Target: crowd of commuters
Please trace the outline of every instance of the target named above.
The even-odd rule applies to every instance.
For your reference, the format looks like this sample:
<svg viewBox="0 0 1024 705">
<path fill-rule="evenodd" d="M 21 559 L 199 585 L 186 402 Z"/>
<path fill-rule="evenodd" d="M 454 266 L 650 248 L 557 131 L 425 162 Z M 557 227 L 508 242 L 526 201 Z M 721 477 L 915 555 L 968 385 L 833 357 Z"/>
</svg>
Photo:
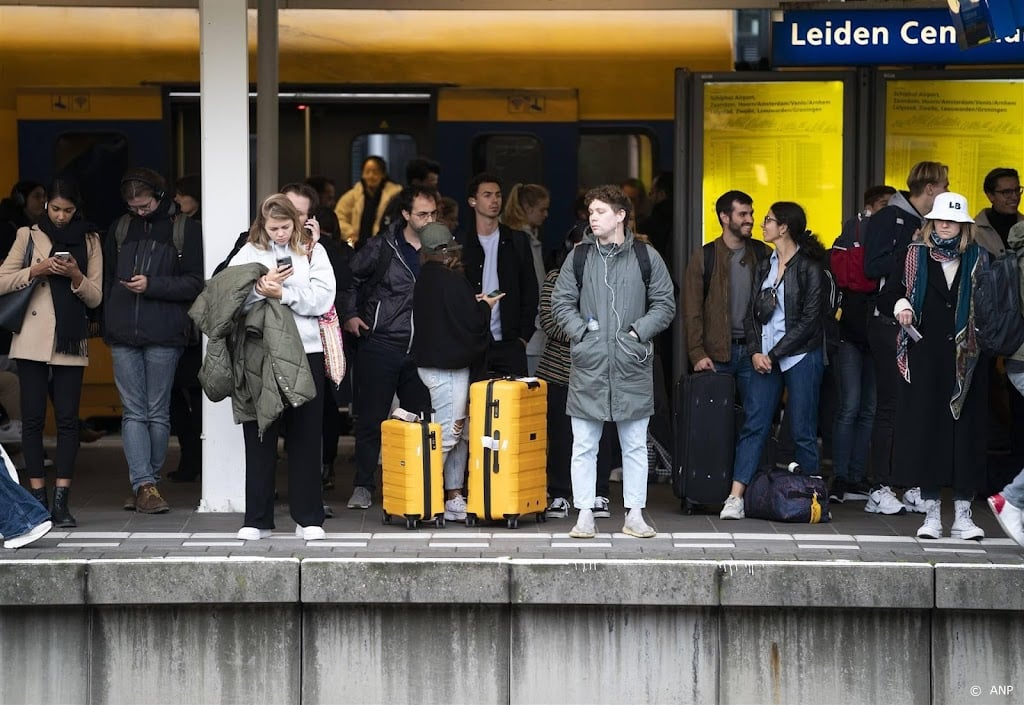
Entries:
<svg viewBox="0 0 1024 705">
<path fill-rule="evenodd" d="M 595 537 L 596 519 L 609 517 L 610 458 L 621 458 L 625 534 L 643 538 L 656 535 L 646 518 L 649 428 L 658 398 L 659 336 L 675 319 L 677 295 L 671 270 L 673 184 L 671 172 L 659 174 L 649 192 L 636 179 L 583 192 L 577 208 L 581 219 L 557 251 L 544 251 L 542 229 L 552 202 L 540 184 L 515 184 L 506 195 L 498 177 L 484 172 L 472 178 L 461 201 L 440 194 L 440 166 L 425 158 L 408 163 L 405 187 L 390 179 L 382 157 L 364 159 L 359 182 L 336 198 L 335 182 L 319 176 L 264 199 L 256 219 L 204 285 L 200 179 L 182 176 L 170 190 L 161 175 L 144 167 L 129 170 L 120 182 L 127 213 L 104 230 L 88 222 L 75 184 L 60 178 L 49 187 L 20 181 L 17 218 L 5 221 L 8 254 L 0 269 L 0 295 L 32 286 L 31 312 L 11 341 L 10 358 L 18 363 L 20 436 L 34 509 L 5 484 L 0 500 L 20 506 L 15 536 L 38 537 L 52 526 L 76 526 L 68 503 L 80 430 L 78 409 L 92 309 L 102 308 L 103 336 L 112 351 L 115 381 L 125 410 L 122 433 L 132 495 L 124 506 L 146 514 L 170 510 L 158 489 L 172 429 L 181 440 L 181 464 L 167 477 L 190 482 L 201 474 L 199 383 L 212 400 L 229 398 L 245 439 L 246 511 L 239 539 L 258 540 L 273 531 L 278 439 L 286 441 L 291 516 L 302 539 L 323 539 L 323 491 L 333 486 L 342 408 L 351 404 L 356 444 L 351 509 L 370 508 L 379 483 L 380 425 L 395 404 L 441 423 L 446 520 L 464 521 L 469 384 L 493 375 L 538 376 L 548 381 L 548 517 L 560 518 L 578 509 L 572 537 Z M 731 485 L 720 518 L 744 519 L 744 492 L 764 460 L 768 438 L 788 435 L 796 462 L 809 474 L 821 473 L 822 397 L 835 387 L 832 500 L 865 502 L 869 513 L 924 512 L 920 538 L 942 537 L 941 491 L 953 491 L 952 537 L 983 538 L 971 517 L 971 501 L 987 488 L 985 458 L 990 357 L 973 334 L 972 274 L 982 251 L 994 258 L 1024 248 L 1019 176 L 1013 169 L 995 169 L 983 185 L 992 205 L 972 218 L 965 197 L 949 192 L 948 169 L 935 161 L 914 165 L 905 192 L 881 185 L 865 192 L 864 210 L 846 222 L 835 249 L 860 251 L 865 286 L 844 286 L 841 309 L 832 298 L 829 256 L 796 202 L 775 201 L 761 220 L 763 240 L 753 238 L 754 202 L 741 190 L 728 191 L 714 203 L 722 236 L 693 253 L 679 280 L 683 339 L 692 371 L 734 374 L 744 419 L 736 435 Z M 334 309 L 345 333 L 349 373 L 341 384 L 327 384 L 321 325 Z M 1024 478 L 988 500 L 1005 531 L 1024 544 Z M 47 488 L 42 438 L 46 397 L 52 396 L 57 421 L 56 487 L 51 501 Z M 1024 387 L 1024 349 L 1005 361 L 1009 381 Z M 197 328 L 210 338 L 202 359 Z M 458 206 L 468 209 L 459 228 Z"/>
</svg>

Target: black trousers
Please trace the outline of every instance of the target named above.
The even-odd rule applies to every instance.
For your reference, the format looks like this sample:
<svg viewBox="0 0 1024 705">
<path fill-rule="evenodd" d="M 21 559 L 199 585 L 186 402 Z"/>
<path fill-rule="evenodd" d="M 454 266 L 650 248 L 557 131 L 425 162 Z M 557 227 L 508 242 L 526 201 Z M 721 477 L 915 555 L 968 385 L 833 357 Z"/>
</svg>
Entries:
<svg viewBox="0 0 1024 705">
<path fill-rule="evenodd" d="M 486 354 L 486 378 L 497 376 L 527 376 L 528 370 L 526 351 L 525 347 L 519 339 L 496 341 L 492 340 Z"/>
<path fill-rule="evenodd" d="M 874 363 L 877 395 L 875 420 L 872 431 L 869 475 L 873 484 L 891 484 L 893 448 L 895 433 L 897 395 L 899 380 L 899 373 L 896 362 L 896 344 L 898 327 L 894 319 L 883 316 L 869 318 L 868 327 L 868 339 L 870 352 Z"/>
<path fill-rule="evenodd" d="M 570 417 L 566 413 L 568 386 L 549 382 L 547 388 L 547 417 L 548 449 L 547 466 L 548 494 L 553 498 L 560 497 L 571 501 L 572 495 L 571 472 L 571 454 L 573 443 L 573 437 Z M 615 424 L 606 422 L 599 448 L 597 462 L 597 496 L 609 497 L 609 480 L 611 469 L 618 458 L 617 447 L 617 430 Z"/>
<path fill-rule="evenodd" d="M 322 526 L 325 517 L 323 503 L 320 464 L 324 390 L 324 361 L 322 352 L 306 355 L 316 385 L 317 397 L 299 407 L 287 408 L 260 437 L 257 421 L 243 423 L 246 464 L 246 506 L 244 526 L 265 529 L 274 529 L 274 494 L 278 436 L 284 430 L 288 456 L 288 497 L 291 517 L 299 526 Z"/>
<path fill-rule="evenodd" d="M 178 439 L 180 448 L 180 456 L 178 470 L 182 475 L 194 477 L 202 473 L 202 447 L 201 443 L 202 423 L 202 389 L 197 377 L 202 360 L 201 345 L 189 345 L 185 349 L 178 363 L 171 395 L 170 408 L 170 417 L 171 429 Z"/>
<path fill-rule="evenodd" d="M 79 412 L 84 366 L 72 366 L 52 365 L 42 362 L 18 359 L 17 366 L 20 388 L 20 397 L 22 416 L 22 448 L 29 476 L 33 478 L 44 478 L 43 432 L 50 379 L 52 374 L 53 400 L 57 430 L 56 477 L 63 480 L 72 478 L 79 445 Z"/>
</svg>

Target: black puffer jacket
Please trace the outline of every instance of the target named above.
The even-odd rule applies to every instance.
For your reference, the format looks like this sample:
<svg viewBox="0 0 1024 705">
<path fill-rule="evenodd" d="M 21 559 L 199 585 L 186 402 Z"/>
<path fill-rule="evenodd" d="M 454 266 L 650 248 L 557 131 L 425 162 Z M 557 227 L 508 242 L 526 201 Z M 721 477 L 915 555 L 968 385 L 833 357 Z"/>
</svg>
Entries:
<svg viewBox="0 0 1024 705">
<path fill-rule="evenodd" d="M 812 351 L 822 346 L 824 337 L 822 318 L 823 296 L 823 269 L 821 264 L 810 257 L 802 250 L 798 250 L 787 265 L 784 275 L 785 280 L 784 295 L 786 333 L 768 354 L 774 366 L 782 358 Z M 751 299 L 751 304 L 744 322 L 748 354 L 762 353 L 761 342 L 762 326 L 757 321 L 753 314 L 758 296 L 770 271 L 771 259 L 767 258 L 759 262 L 755 277 L 755 284 Z"/>
<path fill-rule="evenodd" d="M 144 216 L 132 215 L 126 237 L 118 252 L 114 234 L 116 223 L 109 229 L 104 245 L 104 339 L 109 345 L 148 346 L 186 346 L 190 338 L 189 307 L 204 287 L 202 233 L 200 224 L 190 219 L 186 223 L 183 249 L 180 256 L 173 242 L 173 217 L 175 213 L 173 202 L 164 197 L 154 212 Z M 141 294 L 136 294 L 124 287 L 120 280 L 130 279 L 134 273 L 148 277 L 147 290 Z"/>
<path fill-rule="evenodd" d="M 411 349 L 414 330 L 412 319 L 412 303 L 416 277 L 402 257 L 397 238 L 402 237 L 405 221 L 393 225 L 388 231 L 371 238 L 352 256 L 350 283 L 344 296 L 338 295 L 345 308 L 338 314 L 343 322 L 359 316 L 371 331 L 362 334 L 407 351 Z M 378 266 L 383 258 L 387 260 L 387 267 L 379 281 L 373 283 Z M 381 252 L 387 247 L 391 251 Z"/>
</svg>

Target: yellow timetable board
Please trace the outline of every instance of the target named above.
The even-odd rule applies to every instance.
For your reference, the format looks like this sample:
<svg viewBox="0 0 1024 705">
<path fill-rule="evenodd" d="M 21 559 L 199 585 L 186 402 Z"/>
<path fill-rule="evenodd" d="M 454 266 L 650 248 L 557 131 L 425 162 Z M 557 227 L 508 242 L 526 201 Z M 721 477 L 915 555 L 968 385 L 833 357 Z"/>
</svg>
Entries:
<svg viewBox="0 0 1024 705">
<path fill-rule="evenodd" d="M 949 166 L 950 190 L 966 195 L 972 216 L 991 205 L 983 191 L 984 176 L 995 167 L 1021 168 L 1024 164 L 1024 80 L 891 80 L 886 83 L 885 142 L 885 183 L 906 190 L 906 178 L 912 166 L 921 161 L 937 161 Z"/>
<path fill-rule="evenodd" d="M 721 194 L 734 188 L 748 193 L 754 200 L 756 238 L 761 236 L 760 223 L 773 201 L 794 201 L 803 206 L 808 216 L 808 226 L 828 248 L 840 232 L 843 218 L 843 169 L 844 83 L 838 80 L 817 81 L 708 83 L 704 85 L 703 237 L 707 243 L 722 234 L 714 209 L 714 203 Z"/>
</svg>

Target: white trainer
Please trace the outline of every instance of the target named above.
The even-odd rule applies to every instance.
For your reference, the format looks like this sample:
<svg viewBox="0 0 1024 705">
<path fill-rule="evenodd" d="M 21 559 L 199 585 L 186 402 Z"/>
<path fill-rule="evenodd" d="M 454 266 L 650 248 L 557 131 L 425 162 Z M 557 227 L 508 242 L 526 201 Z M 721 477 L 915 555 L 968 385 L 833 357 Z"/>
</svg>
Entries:
<svg viewBox="0 0 1024 705">
<path fill-rule="evenodd" d="M 1007 535 L 1019 544 L 1024 547 L 1024 512 L 1007 501 L 1002 493 L 998 493 L 988 498 L 987 503 L 1001 527 Z"/>
<path fill-rule="evenodd" d="M 609 499 L 605 497 L 597 496 L 595 499 L 595 505 L 593 509 L 594 518 L 610 518 L 611 516 Z"/>
<path fill-rule="evenodd" d="M 984 531 L 973 522 L 971 507 L 971 502 L 967 500 L 955 500 L 954 503 L 955 510 L 954 521 L 951 527 L 951 537 L 955 538 L 971 540 L 982 540 L 985 536 Z"/>
<path fill-rule="evenodd" d="M 467 513 L 467 504 L 465 498 L 460 494 L 458 494 L 451 499 L 445 501 L 444 519 L 447 521 L 465 521 Z"/>
<path fill-rule="evenodd" d="M 16 549 L 30 544 L 46 535 L 52 528 L 52 522 L 48 520 L 37 525 L 24 534 L 6 539 L 3 544 L 4 548 L 11 549 Z"/>
<path fill-rule="evenodd" d="M 656 536 L 656 530 L 647 524 L 643 516 L 642 510 L 638 508 L 632 508 L 627 513 L 622 532 L 627 535 L 637 538 L 651 538 Z"/>
<path fill-rule="evenodd" d="M 740 520 L 745 518 L 744 502 L 742 498 L 731 495 L 725 500 L 723 508 L 720 514 L 720 519 L 727 520 Z"/>
<path fill-rule="evenodd" d="M 941 504 L 940 500 L 925 500 L 926 510 L 926 516 L 924 522 L 917 532 L 917 538 L 938 539 L 942 537 L 941 509 Z"/>
<path fill-rule="evenodd" d="M 895 494 L 889 486 L 882 486 L 869 493 L 869 497 L 865 507 L 865 512 L 888 515 L 905 514 L 907 509 L 902 502 L 898 500 Z"/>
<path fill-rule="evenodd" d="M 569 536 L 573 538 L 594 538 L 596 535 L 596 528 L 592 509 L 580 509 L 577 521 L 573 529 L 569 532 Z"/>
<path fill-rule="evenodd" d="M 326 538 L 326 534 L 322 527 L 318 526 L 298 526 L 297 524 L 295 532 L 296 536 L 307 541 L 322 540 Z"/>
<path fill-rule="evenodd" d="M 908 512 L 919 513 L 925 513 L 926 509 L 924 501 L 919 487 L 914 487 L 906 490 L 903 495 L 902 501 Z"/>
<path fill-rule="evenodd" d="M 271 537 L 272 531 L 269 529 L 260 529 L 253 527 L 243 527 L 238 532 L 236 538 L 240 540 L 252 541 Z"/>
</svg>

